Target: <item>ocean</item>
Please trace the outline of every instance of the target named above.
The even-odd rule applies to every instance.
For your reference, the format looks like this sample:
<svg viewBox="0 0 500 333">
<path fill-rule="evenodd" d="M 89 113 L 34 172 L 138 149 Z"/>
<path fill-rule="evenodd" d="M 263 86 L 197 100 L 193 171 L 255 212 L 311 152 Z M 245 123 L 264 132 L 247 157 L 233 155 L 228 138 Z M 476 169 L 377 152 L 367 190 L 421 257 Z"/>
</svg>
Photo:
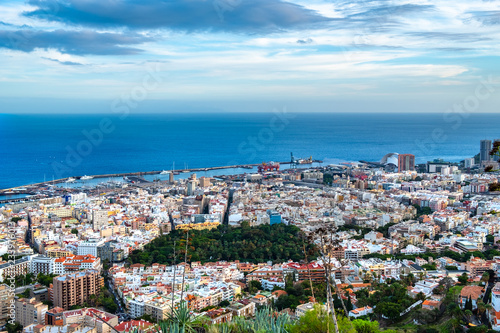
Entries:
<svg viewBox="0 0 500 333">
<path fill-rule="evenodd" d="M 385 154 L 393 152 L 414 154 L 419 164 L 439 157 L 449 161 L 459 161 L 478 153 L 480 139 L 495 139 L 500 137 L 500 114 L 418 114 L 366 113 L 361 114 L 337 113 L 297 113 L 276 112 L 272 113 L 201 113 L 179 114 L 132 114 L 127 116 L 90 114 L 64 115 L 22 115 L 0 114 L 0 189 L 71 176 L 162 170 L 178 169 L 256 163 L 267 161 L 289 161 L 292 151 L 296 158 L 310 158 L 323 160 L 324 164 L 363 160 L 370 161 L 379 161 Z"/>
</svg>

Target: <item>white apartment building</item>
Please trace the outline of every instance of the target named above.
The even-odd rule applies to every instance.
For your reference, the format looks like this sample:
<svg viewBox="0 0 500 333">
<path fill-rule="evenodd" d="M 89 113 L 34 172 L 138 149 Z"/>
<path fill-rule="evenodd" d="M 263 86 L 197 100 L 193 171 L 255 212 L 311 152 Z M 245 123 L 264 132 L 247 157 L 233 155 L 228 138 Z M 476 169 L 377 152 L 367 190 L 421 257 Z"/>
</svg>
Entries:
<svg viewBox="0 0 500 333">
<path fill-rule="evenodd" d="M 40 273 L 48 275 L 49 274 L 58 274 L 55 270 L 55 258 L 48 257 L 42 256 L 37 256 L 32 259 L 31 263 L 30 272 L 36 275 Z"/>
<path fill-rule="evenodd" d="M 77 251 L 77 255 L 85 255 L 90 254 L 96 257 L 98 256 L 97 252 L 97 248 L 102 245 L 104 244 L 104 240 L 99 240 L 93 239 L 91 240 L 85 241 L 78 244 Z"/>
<path fill-rule="evenodd" d="M 130 300 L 128 303 L 128 314 L 133 318 L 141 317 L 145 312 L 145 305 L 144 301 L 140 300 L 137 300 L 133 299 L 135 300 Z"/>
</svg>

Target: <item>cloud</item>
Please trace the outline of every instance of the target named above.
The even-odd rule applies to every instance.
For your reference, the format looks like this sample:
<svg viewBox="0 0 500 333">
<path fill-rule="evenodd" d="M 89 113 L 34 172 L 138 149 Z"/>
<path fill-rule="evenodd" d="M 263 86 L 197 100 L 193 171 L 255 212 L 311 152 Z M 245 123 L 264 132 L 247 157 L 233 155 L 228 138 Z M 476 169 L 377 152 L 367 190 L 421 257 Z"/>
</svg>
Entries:
<svg viewBox="0 0 500 333">
<path fill-rule="evenodd" d="M 403 16 L 409 14 L 416 13 L 420 13 L 426 11 L 433 10 L 435 7 L 431 5 L 405 4 L 403 5 L 390 5 L 378 6 L 356 14 L 351 15 L 350 17 L 355 18 L 355 17 L 368 18 L 380 17 L 391 16 Z"/>
<path fill-rule="evenodd" d="M 487 37 L 481 37 L 480 35 L 473 33 L 459 33 L 437 32 L 410 32 L 406 34 L 418 37 L 422 37 L 428 39 L 436 39 L 448 41 L 465 42 L 474 42 L 487 41 L 491 39 Z"/>
<path fill-rule="evenodd" d="M 485 25 L 499 25 L 500 23 L 500 10 L 496 10 L 498 11 L 476 11 L 468 12 L 468 14 L 472 15 L 473 19 L 474 19 L 480 22 Z"/>
<path fill-rule="evenodd" d="M 191 32 L 208 30 L 219 31 L 251 32 L 264 33 L 296 28 L 304 26 L 317 24 L 329 20 L 313 11 L 292 3 L 279 0 L 137 0 L 116 0 L 112 1 L 92 0 L 74 0 L 70 2 L 61 0 L 29 0 L 30 5 L 38 8 L 24 13 L 25 16 L 77 25 L 107 28 L 116 27 L 127 27 L 133 29 L 150 29 L 161 28 Z"/>
<path fill-rule="evenodd" d="M 86 30 L 80 31 L 71 31 L 61 30 L 49 31 L 27 30 L 0 30 L 0 48 L 5 48 L 27 52 L 31 52 L 37 49 L 55 49 L 63 53 L 77 55 L 130 55 L 140 53 L 140 49 L 135 48 L 125 45 L 135 45 L 150 41 L 150 38 L 137 34 L 100 33 Z"/>
<path fill-rule="evenodd" d="M 43 59 L 55 62 L 63 65 L 74 66 L 83 66 L 83 64 L 75 62 L 69 61 L 63 61 L 56 59 L 55 59 L 44 57 L 41 58 Z"/>
<path fill-rule="evenodd" d="M 450 52 L 463 52 L 476 50 L 474 48 L 458 47 L 438 47 L 433 49 L 437 51 Z"/>
<path fill-rule="evenodd" d="M 357 26 L 364 29 L 368 29 L 373 32 L 384 32 L 401 25 L 401 19 L 416 14 L 420 14 L 436 10 L 435 5 L 413 4 L 394 4 L 389 1 L 357 1 L 355 2 L 351 1 L 341 1 L 336 3 L 338 13 L 343 17 L 337 20 L 341 27 L 350 26 Z"/>
<path fill-rule="evenodd" d="M 306 38 L 308 39 L 301 39 L 297 40 L 297 43 L 300 44 L 310 44 L 314 42 L 311 38 Z"/>
</svg>

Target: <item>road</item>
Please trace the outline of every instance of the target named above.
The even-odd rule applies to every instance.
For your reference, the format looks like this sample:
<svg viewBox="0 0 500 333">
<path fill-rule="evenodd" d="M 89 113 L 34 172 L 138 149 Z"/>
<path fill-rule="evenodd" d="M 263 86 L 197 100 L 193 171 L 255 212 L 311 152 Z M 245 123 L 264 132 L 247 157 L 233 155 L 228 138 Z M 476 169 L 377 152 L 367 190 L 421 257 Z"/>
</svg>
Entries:
<svg viewBox="0 0 500 333">
<path fill-rule="evenodd" d="M 108 281 L 105 281 L 107 289 L 111 292 L 116 303 L 118 307 L 118 312 L 117 310 L 116 315 L 118 315 L 120 319 L 120 320 L 127 321 L 125 320 L 130 320 L 130 317 L 123 308 L 120 300 L 114 289 L 111 288 Z"/>
<path fill-rule="evenodd" d="M 16 288 L 15 289 L 15 294 L 19 294 L 23 292 L 28 288 L 30 288 L 34 285 L 26 285 L 28 286 L 24 286 Z"/>
<path fill-rule="evenodd" d="M 490 278 L 488 282 L 485 287 L 485 292 L 483 298 L 483 302 L 486 304 L 488 304 L 488 300 L 490 293 L 491 295 L 491 290 L 494 286 L 495 285 L 495 281 L 494 278 Z M 486 314 L 487 311 L 485 311 L 481 317 L 480 320 L 483 324 L 487 325 L 490 323 Z"/>
</svg>

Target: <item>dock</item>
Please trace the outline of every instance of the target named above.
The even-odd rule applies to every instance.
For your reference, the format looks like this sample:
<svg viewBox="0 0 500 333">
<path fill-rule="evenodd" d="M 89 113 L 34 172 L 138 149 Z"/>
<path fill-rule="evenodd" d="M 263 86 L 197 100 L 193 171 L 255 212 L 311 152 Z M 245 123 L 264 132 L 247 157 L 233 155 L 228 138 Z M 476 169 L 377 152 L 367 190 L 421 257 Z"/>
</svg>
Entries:
<svg viewBox="0 0 500 333">
<path fill-rule="evenodd" d="M 133 182 L 135 184 L 146 184 L 151 183 L 151 182 L 141 177 L 135 176 L 128 176 L 129 181 Z"/>
<path fill-rule="evenodd" d="M 80 179 L 82 176 L 73 176 L 49 181 L 36 183 L 5 189 L 0 189 L 0 197 L 3 196 L 15 194 L 34 194 L 37 188 L 63 183 L 67 181 L 70 178 Z M 161 170 L 157 170 L 153 171 L 121 173 L 96 175 L 92 175 L 93 178 L 127 177 L 132 180 L 137 179 L 137 183 L 148 183 L 149 181 L 143 179 L 143 175 L 153 175 L 160 174 Z M 181 169 L 171 170 L 174 174 L 185 173 L 191 173 L 208 171 L 212 170 L 231 169 L 235 168 L 250 169 L 263 164 L 261 163 L 256 163 L 254 164 L 220 166 L 201 168 Z M 291 161 L 280 162 L 278 163 L 284 165 L 291 164 Z M 313 160 L 312 163 L 324 163 L 320 160 Z M 305 167 L 311 164 L 300 164 L 300 166 Z M 9 201 L 16 201 L 13 199 Z M 133 179 L 130 177 L 136 177 Z"/>
</svg>

